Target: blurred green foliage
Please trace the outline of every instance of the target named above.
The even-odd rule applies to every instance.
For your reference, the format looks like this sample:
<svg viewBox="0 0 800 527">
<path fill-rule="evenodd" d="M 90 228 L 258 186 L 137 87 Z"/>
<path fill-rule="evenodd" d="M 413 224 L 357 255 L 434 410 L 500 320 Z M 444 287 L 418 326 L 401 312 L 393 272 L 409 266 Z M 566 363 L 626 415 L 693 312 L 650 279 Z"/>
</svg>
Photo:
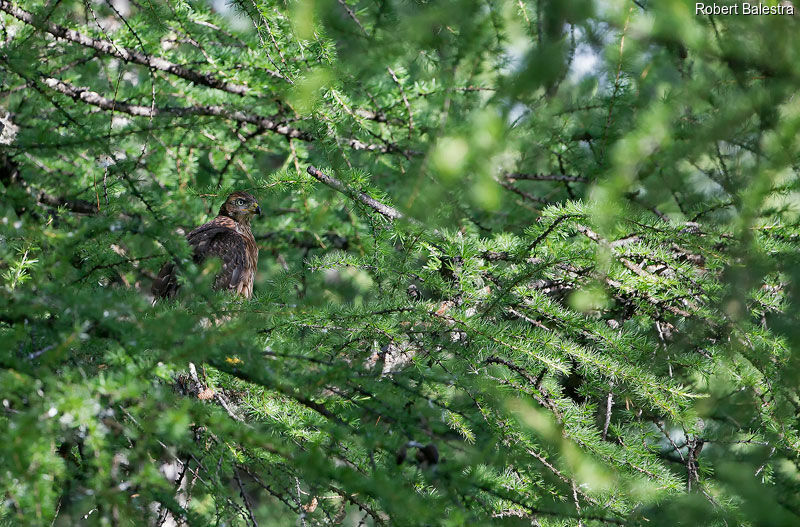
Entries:
<svg viewBox="0 0 800 527">
<path fill-rule="evenodd" d="M 355 0 L 194 2 L 0 0 L 0 525 L 688 525 L 797 525 L 800 521 L 798 350 L 800 109 L 800 16 L 701 16 L 684 0 L 367 2 Z M 256 194 L 266 215 L 253 226 L 261 251 L 254 298 L 245 302 L 210 289 L 218 264 L 193 265 L 182 233 L 209 219 L 232 189 Z M 153 303 L 148 289 L 161 264 L 177 260 L 184 286 L 178 301 Z M 360 191 L 408 216 L 394 222 L 354 198 Z M 348 196 L 324 185 L 305 172 L 313 164 L 348 187 Z"/>
</svg>

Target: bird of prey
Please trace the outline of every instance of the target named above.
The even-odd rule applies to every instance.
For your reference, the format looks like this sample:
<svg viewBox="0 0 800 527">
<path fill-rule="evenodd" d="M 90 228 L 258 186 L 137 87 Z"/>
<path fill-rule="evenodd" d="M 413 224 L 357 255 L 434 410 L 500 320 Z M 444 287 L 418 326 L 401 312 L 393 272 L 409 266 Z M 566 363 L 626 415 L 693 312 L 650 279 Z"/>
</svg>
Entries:
<svg viewBox="0 0 800 527">
<path fill-rule="evenodd" d="M 252 216 L 261 214 L 261 209 L 255 198 L 247 192 L 233 192 L 223 203 L 217 216 L 211 221 L 192 230 L 186 237 L 194 252 L 193 259 L 198 264 L 210 257 L 221 258 L 222 268 L 215 279 L 214 288 L 218 290 L 228 290 L 248 298 L 252 295 L 253 285 L 258 259 L 258 249 L 250 227 Z M 168 262 L 163 266 L 153 284 L 152 293 L 155 299 L 164 298 L 173 298 L 179 289 L 175 262 Z"/>
</svg>

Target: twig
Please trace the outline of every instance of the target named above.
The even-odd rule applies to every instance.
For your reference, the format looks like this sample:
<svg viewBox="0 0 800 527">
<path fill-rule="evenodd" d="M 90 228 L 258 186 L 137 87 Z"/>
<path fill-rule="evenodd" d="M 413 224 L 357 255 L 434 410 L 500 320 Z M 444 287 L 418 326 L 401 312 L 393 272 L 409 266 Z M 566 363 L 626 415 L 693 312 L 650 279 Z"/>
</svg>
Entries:
<svg viewBox="0 0 800 527">
<path fill-rule="evenodd" d="M 371 208 L 385 217 L 391 220 L 406 218 L 401 212 L 394 208 L 384 204 L 376 200 L 365 193 L 351 189 L 337 179 L 327 175 L 322 172 L 314 166 L 307 167 L 307 173 L 324 184 L 361 203 Z"/>
<path fill-rule="evenodd" d="M 233 471 L 235 479 L 237 483 L 242 498 L 253 526 L 258 527 L 258 523 L 253 512 L 251 504 L 246 494 L 238 471 L 236 467 L 234 467 Z"/>
<path fill-rule="evenodd" d="M 401 96 L 407 111 L 409 120 L 408 123 L 408 127 L 409 139 L 411 139 L 413 130 L 413 117 L 411 107 L 402 85 L 394 72 L 391 67 L 387 67 L 387 69 L 395 83 L 397 84 L 401 94 Z"/>
<path fill-rule="evenodd" d="M 620 79 L 622 71 L 623 61 L 623 54 L 625 38 L 628 28 L 631 16 L 633 11 L 633 7 L 631 7 L 626 18 L 620 41 L 619 52 L 619 60 L 614 85 L 613 92 L 611 96 L 607 117 L 603 134 L 603 147 L 604 149 L 607 142 L 609 129 L 612 123 L 612 114 L 617 95 L 620 88 Z"/>
<path fill-rule="evenodd" d="M 421 155 L 421 152 L 413 150 L 400 150 L 397 146 L 392 143 L 388 143 L 381 145 L 364 143 L 357 139 L 349 139 L 347 142 L 348 146 L 354 150 L 376 151 L 382 153 L 386 153 L 397 152 L 408 158 L 415 156 Z"/>
<path fill-rule="evenodd" d="M 776 450 L 777 449 L 774 445 L 771 449 L 769 454 L 767 458 L 761 466 L 755 471 L 754 476 L 758 476 L 764 469 L 768 463 L 770 459 Z"/>
<path fill-rule="evenodd" d="M 581 517 L 582 513 L 579 501 L 578 499 L 577 488 L 575 481 L 571 482 L 574 503 L 575 505 L 578 518 L 578 522 L 577 527 L 583 527 L 583 525 Z"/>
<path fill-rule="evenodd" d="M 651 276 L 646 272 L 632 262 L 623 257 L 618 256 L 616 252 L 611 247 L 608 241 L 602 238 L 596 233 L 587 227 L 579 224 L 576 229 L 594 242 L 602 246 L 608 247 L 621 263 L 630 270 L 640 276 Z M 659 300 L 643 291 L 635 294 L 658 308 L 662 308 L 676 315 L 686 318 L 690 318 L 692 314 L 687 311 Z M 617 289 L 622 289 L 623 285 L 621 282 L 614 280 L 609 277 L 605 277 L 605 282 L 609 285 Z M 706 319 L 706 322 L 712 322 Z"/>
<path fill-rule="evenodd" d="M 358 26 L 365 35 L 367 35 L 367 32 L 364 27 L 358 19 L 355 14 L 345 1 L 346 0 L 338 0 L 339 3 L 345 10 L 350 17 Z"/>
<path fill-rule="evenodd" d="M 230 166 L 241 150 L 245 148 L 247 142 L 253 138 L 261 134 L 265 130 L 257 129 L 243 137 L 236 131 L 240 139 L 240 142 L 236 149 L 232 152 L 226 161 L 219 174 L 216 188 L 219 190 L 222 186 L 224 176 Z"/>
<path fill-rule="evenodd" d="M 301 510 L 299 518 L 303 527 L 307 526 L 305 518 L 306 514 L 302 507 L 302 498 L 299 478 L 295 477 L 297 496 L 297 503 Z"/>
<path fill-rule="evenodd" d="M 681 461 L 681 462 L 685 462 L 685 457 L 681 451 L 681 447 L 677 445 L 662 424 L 658 419 L 653 419 L 652 421 L 662 433 L 678 455 Z"/>
<path fill-rule="evenodd" d="M 543 240 L 562 222 L 566 220 L 578 217 L 582 217 L 582 215 L 576 214 L 568 214 L 557 217 L 550 225 L 547 229 L 543 232 L 528 246 L 527 251 L 529 252 L 538 246 L 539 243 Z"/>
<path fill-rule="evenodd" d="M 536 203 L 547 204 L 550 202 L 542 198 L 533 195 L 518 188 L 505 179 L 497 178 L 496 177 L 496 181 L 503 187 L 519 195 L 525 199 L 529 200 Z"/>
<path fill-rule="evenodd" d="M 548 174 L 534 173 L 530 174 L 520 173 L 507 173 L 503 176 L 510 181 L 520 180 L 539 181 L 550 181 L 573 182 L 580 182 L 584 183 L 588 181 L 587 178 L 580 176 L 573 176 L 557 174 Z"/>
<path fill-rule="evenodd" d="M 606 412 L 604 424 L 602 433 L 601 437 L 603 441 L 606 439 L 611 417 L 612 410 L 613 404 L 613 391 L 609 390 L 607 397 L 606 406 Z"/>
<path fill-rule="evenodd" d="M 229 403 L 222 393 L 215 391 L 213 397 L 232 419 L 239 422 L 244 422 L 243 418 L 234 412 Z M 190 376 L 195 385 L 195 389 L 198 395 L 208 389 L 199 379 L 194 363 L 189 362 L 189 370 Z"/>
<path fill-rule="evenodd" d="M 65 207 L 73 212 L 85 214 L 94 214 L 98 212 L 96 205 L 88 201 L 80 199 L 73 199 L 55 196 L 50 194 L 43 190 L 33 191 L 38 202 L 54 207 Z"/>
<path fill-rule="evenodd" d="M 271 40 L 278 53 L 283 65 L 286 66 L 286 62 L 282 51 L 278 45 L 271 30 L 271 27 L 261 11 L 255 1 L 253 1 L 253 6 L 264 24 L 267 30 Z M 267 51 L 267 46 L 262 37 L 260 29 L 255 19 L 253 17 L 252 21 L 257 34 L 264 50 Z M 270 55 L 266 53 L 268 60 L 275 66 L 278 71 L 280 71 L 280 67 L 275 62 Z M 291 84 L 295 83 L 289 79 L 282 71 L 279 76 L 283 78 Z"/>
</svg>

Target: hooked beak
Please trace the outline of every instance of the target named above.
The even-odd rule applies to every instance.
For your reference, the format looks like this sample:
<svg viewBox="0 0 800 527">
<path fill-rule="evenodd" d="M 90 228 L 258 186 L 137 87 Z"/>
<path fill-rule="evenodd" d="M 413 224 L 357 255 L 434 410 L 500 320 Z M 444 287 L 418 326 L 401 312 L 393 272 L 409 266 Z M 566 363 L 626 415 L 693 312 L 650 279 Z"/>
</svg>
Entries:
<svg viewBox="0 0 800 527">
<path fill-rule="evenodd" d="M 254 203 L 250 208 L 250 211 L 257 215 L 261 215 L 261 209 L 258 203 Z"/>
</svg>

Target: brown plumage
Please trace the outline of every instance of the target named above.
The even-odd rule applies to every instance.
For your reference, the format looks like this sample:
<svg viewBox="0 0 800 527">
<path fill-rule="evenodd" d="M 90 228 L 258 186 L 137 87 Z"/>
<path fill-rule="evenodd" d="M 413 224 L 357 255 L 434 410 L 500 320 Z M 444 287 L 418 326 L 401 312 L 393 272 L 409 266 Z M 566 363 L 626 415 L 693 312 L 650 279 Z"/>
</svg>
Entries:
<svg viewBox="0 0 800 527">
<path fill-rule="evenodd" d="M 222 268 L 215 279 L 214 288 L 220 290 L 229 290 L 248 298 L 252 296 L 254 279 L 258 260 L 258 249 L 250 227 L 251 217 L 262 212 L 256 200 L 251 194 L 244 192 L 234 192 L 223 203 L 216 218 L 190 232 L 186 237 L 194 252 L 194 261 L 199 264 L 209 257 L 219 257 L 222 261 Z M 163 266 L 152 286 L 152 293 L 155 298 L 174 298 L 179 288 L 175 262 L 169 262 Z"/>
</svg>

